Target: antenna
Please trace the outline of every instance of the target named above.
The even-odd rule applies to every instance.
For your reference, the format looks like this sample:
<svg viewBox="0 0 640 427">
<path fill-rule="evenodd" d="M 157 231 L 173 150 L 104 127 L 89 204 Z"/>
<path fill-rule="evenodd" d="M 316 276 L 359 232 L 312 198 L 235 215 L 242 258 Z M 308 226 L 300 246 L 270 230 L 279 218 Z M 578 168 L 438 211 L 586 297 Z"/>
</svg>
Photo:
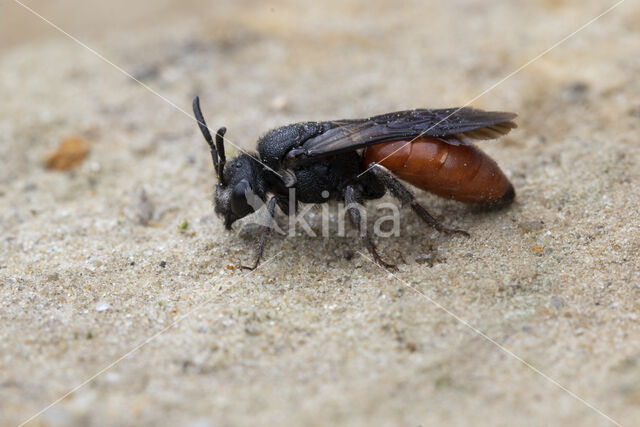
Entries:
<svg viewBox="0 0 640 427">
<path fill-rule="evenodd" d="M 216 143 L 214 146 L 214 142 L 205 121 L 200 108 L 199 98 L 197 95 L 193 101 L 193 111 L 200 130 L 209 146 L 215 171 L 218 177 L 219 182 L 224 184 L 223 179 L 223 171 L 226 160 L 224 149 L 224 139 L 223 137 L 226 132 L 226 128 L 223 127 L 218 130 L 216 134 Z"/>
</svg>

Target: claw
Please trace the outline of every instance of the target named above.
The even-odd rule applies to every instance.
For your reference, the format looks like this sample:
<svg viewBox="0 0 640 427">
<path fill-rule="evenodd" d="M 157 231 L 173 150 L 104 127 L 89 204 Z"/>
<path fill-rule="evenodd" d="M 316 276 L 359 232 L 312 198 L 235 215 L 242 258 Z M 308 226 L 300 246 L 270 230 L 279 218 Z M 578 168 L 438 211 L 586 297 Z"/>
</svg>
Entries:
<svg viewBox="0 0 640 427">
<path fill-rule="evenodd" d="M 467 231 L 460 229 L 452 229 L 441 227 L 437 229 L 439 230 L 438 231 L 448 234 L 458 234 L 462 235 L 466 237 L 470 237 L 471 235 Z"/>
<path fill-rule="evenodd" d="M 387 269 L 392 271 L 396 271 L 397 272 L 399 270 L 396 264 L 391 264 L 384 261 L 382 259 L 377 253 L 378 252 L 374 252 L 374 259 L 378 264 Z"/>
<path fill-rule="evenodd" d="M 251 267 L 240 264 L 239 267 L 242 270 L 247 270 L 252 271 L 256 269 L 258 265 L 258 263 L 256 262 L 253 267 Z"/>
</svg>

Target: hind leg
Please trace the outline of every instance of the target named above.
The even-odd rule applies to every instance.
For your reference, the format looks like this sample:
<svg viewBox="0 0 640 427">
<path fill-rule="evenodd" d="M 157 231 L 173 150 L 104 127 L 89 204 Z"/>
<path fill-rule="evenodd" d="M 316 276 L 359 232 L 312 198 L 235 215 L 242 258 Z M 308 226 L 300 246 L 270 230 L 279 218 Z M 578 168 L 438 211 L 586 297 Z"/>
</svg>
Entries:
<svg viewBox="0 0 640 427">
<path fill-rule="evenodd" d="M 469 237 L 469 233 L 460 229 L 451 229 L 443 226 L 423 207 L 419 204 L 412 193 L 396 178 L 383 166 L 376 164 L 370 170 L 384 185 L 390 192 L 395 197 L 400 200 L 403 205 L 408 204 L 415 213 L 425 222 L 439 231 L 450 234 L 461 234 Z"/>
</svg>

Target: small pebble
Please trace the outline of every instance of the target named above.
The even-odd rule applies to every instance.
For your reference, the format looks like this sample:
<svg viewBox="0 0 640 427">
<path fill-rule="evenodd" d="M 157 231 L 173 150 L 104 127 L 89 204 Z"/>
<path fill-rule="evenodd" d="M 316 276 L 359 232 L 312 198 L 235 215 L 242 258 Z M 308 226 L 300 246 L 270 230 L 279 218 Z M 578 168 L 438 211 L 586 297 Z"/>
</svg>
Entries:
<svg viewBox="0 0 640 427">
<path fill-rule="evenodd" d="M 61 141 L 55 152 L 51 153 L 46 160 L 46 168 L 48 169 L 62 171 L 74 168 L 80 165 L 86 158 L 90 151 L 89 146 L 84 140 L 79 137 L 69 137 Z"/>
<path fill-rule="evenodd" d="M 96 304 L 96 311 L 98 312 L 102 312 L 110 309 L 111 307 L 111 305 L 107 302 L 101 301 Z"/>
<path fill-rule="evenodd" d="M 533 246 L 530 248 L 533 253 L 539 256 L 540 256 L 543 254 L 544 248 L 543 246 L 537 245 L 535 246 Z"/>
</svg>

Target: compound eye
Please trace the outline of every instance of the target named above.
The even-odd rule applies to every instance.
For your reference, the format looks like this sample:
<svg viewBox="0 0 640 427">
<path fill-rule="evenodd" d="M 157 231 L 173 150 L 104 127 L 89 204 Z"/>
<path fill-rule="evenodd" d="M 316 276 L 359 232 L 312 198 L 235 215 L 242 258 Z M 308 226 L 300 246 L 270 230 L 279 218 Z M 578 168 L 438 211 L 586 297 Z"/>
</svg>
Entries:
<svg viewBox="0 0 640 427">
<path fill-rule="evenodd" d="M 254 211 L 247 201 L 247 197 L 252 191 L 249 183 L 246 179 L 242 179 L 239 183 L 235 185 L 231 195 L 231 210 L 236 216 L 240 218 L 246 216 Z"/>
</svg>

